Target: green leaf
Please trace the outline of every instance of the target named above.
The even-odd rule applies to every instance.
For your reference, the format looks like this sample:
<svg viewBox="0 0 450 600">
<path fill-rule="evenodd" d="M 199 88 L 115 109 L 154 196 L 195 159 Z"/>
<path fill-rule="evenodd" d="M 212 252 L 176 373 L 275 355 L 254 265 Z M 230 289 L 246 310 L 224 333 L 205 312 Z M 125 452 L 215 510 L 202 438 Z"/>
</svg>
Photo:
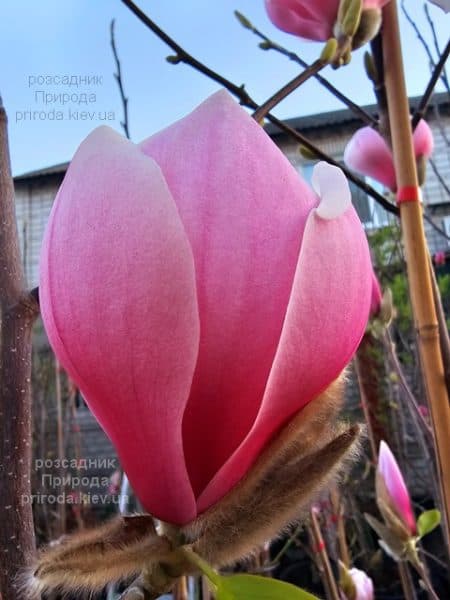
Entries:
<svg viewBox="0 0 450 600">
<path fill-rule="evenodd" d="M 420 515 L 417 521 L 417 527 L 420 538 L 426 535 L 432 531 L 440 524 L 441 520 L 441 515 L 440 511 L 436 509 L 432 509 L 424 512 Z"/>
<path fill-rule="evenodd" d="M 214 583 L 217 585 L 216 600 L 318 600 L 318 598 L 295 586 L 278 580 L 258 576 L 242 574 L 224 577 L 220 577 L 220 581 Z"/>
</svg>

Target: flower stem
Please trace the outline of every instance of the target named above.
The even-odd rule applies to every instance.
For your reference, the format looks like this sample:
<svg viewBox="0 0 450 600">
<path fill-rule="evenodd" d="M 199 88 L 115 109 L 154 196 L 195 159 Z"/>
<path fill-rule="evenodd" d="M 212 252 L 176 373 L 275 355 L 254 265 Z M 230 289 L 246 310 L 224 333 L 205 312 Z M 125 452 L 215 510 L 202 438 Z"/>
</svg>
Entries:
<svg viewBox="0 0 450 600">
<path fill-rule="evenodd" d="M 177 552 L 179 556 L 185 559 L 191 564 L 196 567 L 217 587 L 220 583 L 220 575 L 212 567 L 190 548 L 186 546 L 183 546 L 179 548 L 178 547 Z"/>
</svg>

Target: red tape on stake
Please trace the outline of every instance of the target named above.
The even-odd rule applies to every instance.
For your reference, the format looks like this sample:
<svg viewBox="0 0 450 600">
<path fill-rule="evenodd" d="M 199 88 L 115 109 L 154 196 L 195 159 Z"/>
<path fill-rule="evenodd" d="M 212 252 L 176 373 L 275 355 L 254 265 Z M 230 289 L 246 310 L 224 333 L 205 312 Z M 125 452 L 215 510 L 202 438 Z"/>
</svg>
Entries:
<svg viewBox="0 0 450 600">
<path fill-rule="evenodd" d="M 314 547 L 314 551 L 315 553 L 319 553 L 323 551 L 325 548 L 325 543 L 322 541 Z"/>
<path fill-rule="evenodd" d="M 404 186 L 398 190 L 397 195 L 397 204 L 408 202 L 420 202 L 420 188 L 416 186 Z"/>
</svg>

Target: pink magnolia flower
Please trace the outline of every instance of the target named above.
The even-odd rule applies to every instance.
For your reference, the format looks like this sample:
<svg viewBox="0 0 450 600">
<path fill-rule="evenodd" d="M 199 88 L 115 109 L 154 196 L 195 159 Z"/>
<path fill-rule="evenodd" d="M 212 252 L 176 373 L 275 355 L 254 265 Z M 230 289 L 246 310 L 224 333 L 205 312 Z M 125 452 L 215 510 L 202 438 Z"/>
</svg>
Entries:
<svg viewBox="0 0 450 600">
<path fill-rule="evenodd" d="M 333 381 L 353 355 L 366 326 L 371 298 L 371 266 L 367 243 L 359 219 L 350 204 L 348 185 L 341 171 L 320 162 L 314 174 L 314 194 L 259 125 L 225 92 L 218 92 L 184 118 L 136 146 L 105 126 L 94 130 L 81 145 L 71 163 L 52 210 L 41 254 L 40 300 L 44 323 L 53 349 L 117 449 L 132 486 L 145 508 L 156 517 L 177 524 L 187 523 L 224 496 L 243 477 L 275 432 Z"/>
<path fill-rule="evenodd" d="M 334 36 L 334 28 L 337 20 L 340 0 L 265 0 L 265 4 L 268 15 L 274 25 L 283 31 L 293 34 L 306 39 L 320 41 L 324 41 Z M 373 9 L 380 8 L 390 0 L 363 0 L 363 7 L 366 9 Z"/>
<path fill-rule="evenodd" d="M 362 174 L 374 178 L 392 191 L 396 191 L 396 179 L 392 152 L 380 134 L 370 127 L 364 127 L 357 131 L 346 146 L 344 154 L 344 161 L 350 168 Z M 421 120 L 414 131 L 413 140 L 416 159 L 420 157 L 428 158 L 432 154 L 434 144 L 431 129 L 425 121 Z"/>
<path fill-rule="evenodd" d="M 416 522 L 407 488 L 398 465 L 388 445 L 382 440 L 380 444 L 377 470 L 378 474 L 383 480 L 390 502 L 391 507 L 394 511 L 396 515 L 406 527 L 411 535 L 415 535 L 417 530 L 416 527 Z"/>
<path fill-rule="evenodd" d="M 351 579 L 355 589 L 355 594 L 352 600 L 374 600 L 374 588 L 372 579 L 363 571 L 354 567 L 348 570 L 348 574 Z"/>
</svg>

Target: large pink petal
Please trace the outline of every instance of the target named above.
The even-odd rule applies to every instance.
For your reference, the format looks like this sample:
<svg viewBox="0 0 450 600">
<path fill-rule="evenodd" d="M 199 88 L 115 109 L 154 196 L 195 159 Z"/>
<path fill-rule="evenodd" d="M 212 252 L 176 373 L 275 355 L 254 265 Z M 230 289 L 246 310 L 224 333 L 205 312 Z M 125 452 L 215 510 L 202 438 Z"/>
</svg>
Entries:
<svg viewBox="0 0 450 600">
<path fill-rule="evenodd" d="M 306 217 L 317 200 L 315 196 L 263 130 L 226 92 L 219 92 L 206 101 L 190 115 L 142 144 L 143 151 L 153 157 L 160 166 L 177 205 L 194 253 L 201 329 L 199 358 L 183 426 L 186 458 L 192 485 L 197 496 L 247 435 L 257 415 L 278 343 L 289 298 Z"/>
<path fill-rule="evenodd" d="M 175 205 L 158 166 L 135 146 L 108 128 L 103 127 L 94 131 L 81 145 L 72 162 L 54 205 L 45 238 L 41 259 L 40 299 L 43 318 L 54 351 L 69 374 L 79 386 L 94 413 L 114 444 L 135 491 L 147 510 L 163 520 L 184 523 L 196 516 L 194 497 L 186 470 L 181 433 L 182 419 L 190 388 L 198 350 L 199 328 L 192 253 Z"/>
<path fill-rule="evenodd" d="M 365 127 L 358 130 L 353 136 L 345 148 L 344 157 L 345 163 L 352 169 L 364 175 L 371 177 L 380 182 L 390 189 L 395 191 L 396 185 L 396 178 L 392 155 L 391 151 L 380 134 L 370 127 Z"/>
<path fill-rule="evenodd" d="M 265 0 L 266 10 L 271 21 L 281 30 L 298 36 L 307 39 L 319 41 L 324 41 L 333 35 L 333 28 L 337 17 L 339 0 L 316 0 L 312 2 L 309 0 Z"/>
<path fill-rule="evenodd" d="M 253 428 L 247 438 L 202 494 L 198 501 L 199 512 L 204 511 L 219 498 L 241 478 L 273 434 L 297 412 L 331 383 L 348 363 L 356 349 L 364 332 L 370 308 L 372 288 L 372 270 L 367 242 L 360 221 L 352 207 L 339 217 L 331 220 L 322 219 L 313 211 L 307 222 L 291 295 L 282 333 L 260 412 Z"/>
</svg>

